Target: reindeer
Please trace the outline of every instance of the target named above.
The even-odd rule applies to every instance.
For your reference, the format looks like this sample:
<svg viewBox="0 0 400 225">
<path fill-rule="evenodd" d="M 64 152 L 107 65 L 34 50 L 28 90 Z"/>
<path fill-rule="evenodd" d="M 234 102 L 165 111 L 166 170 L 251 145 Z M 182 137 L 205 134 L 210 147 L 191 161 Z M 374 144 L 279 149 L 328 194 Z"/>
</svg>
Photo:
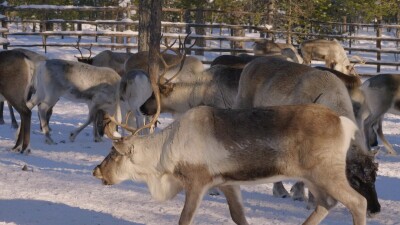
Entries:
<svg viewBox="0 0 400 225">
<path fill-rule="evenodd" d="M 309 65 L 311 64 L 311 60 L 320 60 L 325 62 L 326 67 L 336 70 L 348 75 L 356 75 L 354 67 L 350 62 L 341 44 L 336 40 L 331 41 L 327 40 L 319 39 L 314 40 L 308 40 L 301 43 L 300 46 L 301 53 L 304 61 L 304 64 Z"/>
<path fill-rule="evenodd" d="M 259 56 L 263 56 L 267 55 L 276 54 L 282 55 L 289 58 L 294 62 L 302 64 L 304 62 L 303 61 L 302 57 L 298 54 L 298 50 L 291 44 L 283 43 L 275 43 L 275 42 L 271 40 L 266 39 L 262 42 L 255 42 L 253 46 L 253 49 L 254 55 Z"/>
<path fill-rule="evenodd" d="M 295 52 L 297 52 L 297 49 L 291 44 L 281 43 L 277 43 L 271 40 L 265 39 L 264 41 L 260 42 L 255 42 L 253 45 L 253 51 L 255 55 L 264 55 L 270 53 L 281 53 L 281 50 L 286 48 L 290 48 L 291 49 Z"/>
<path fill-rule="evenodd" d="M 314 67 L 319 70 L 328 71 L 335 75 L 344 83 L 349 94 L 352 102 L 353 110 L 357 123 L 362 131 L 363 126 L 363 122 L 367 115 L 369 110 L 366 104 L 366 98 L 362 90 L 361 89 L 362 82 L 359 76 L 350 76 L 336 70 L 324 67 L 316 66 L 318 67 Z"/>
<path fill-rule="evenodd" d="M 377 145 L 377 139 L 376 134 L 380 138 L 389 154 L 393 155 L 397 154 L 390 143 L 386 139 L 383 134 L 382 129 L 382 121 L 385 113 L 389 112 L 390 113 L 399 114 L 400 110 L 400 76 L 397 74 L 381 74 L 373 77 L 365 81 L 362 86 L 362 90 L 366 97 L 366 102 L 369 110 L 369 114 L 364 123 L 364 130 L 366 138 L 367 144 L 373 146 Z"/>
<path fill-rule="evenodd" d="M 98 54 L 94 57 L 93 58 L 92 65 L 102 67 L 100 66 L 112 68 L 113 69 L 122 77 L 125 73 L 125 64 L 126 60 L 130 58 L 134 53 L 113 52 L 109 50 L 104 50 Z"/>
<path fill-rule="evenodd" d="M 357 127 L 349 118 L 338 115 L 324 106 L 316 105 L 298 105 L 296 106 L 275 106 L 262 109 L 228 110 L 202 106 L 190 110 L 159 133 L 147 136 L 130 136 L 115 141 L 109 155 L 93 170 L 93 175 L 102 180 L 104 185 L 113 185 L 129 179 L 146 183 L 153 198 L 163 201 L 174 198 L 181 190 L 185 190 L 185 203 L 179 219 L 179 225 L 191 225 L 195 214 L 206 191 L 212 187 L 217 187 L 225 194 L 232 219 L 236 224 L 244 225 L 248 223 L 245 217 L 239 185 L 257 184 L 292 178 L 304 181 L 316 197 L 317 207 L 303 224 L 319 224 L 338 201 L 344 204 L 350 211 L 353 217 L 353 225 L 366 225 L 366 199 L 352 188 L 346 178 L 346 156 L 350 141 Z"/>
<path fill-rule="evenodd" d="M 130 110 L 135 113 L 137 127 L 139 127 L 149 120 L 148 116 L 143 119 L 143 115 L 140 111 L 140 106 L 144 104 L 152 95 L 152 90 L 149 78 L 146 71 L 148 71 L 148 52 L 139 52 L 130 57 L 125 64 L 127 73 L 122 78 L 120 88 L 120 98 L 123 103 L 127 103 Z M 159 60 L 157 62 L 163 72 L 157 79 L 159 83 L 164 83 L 163 87 L 168 88 L 166 87 L 181 79 L 186 80 L 196 79 L 197 72 L 203 69 L 203 65 L 201 61 L 196 58 L 186 56 L 186 52 L 192 48 L 194 44 L 193 44 L 187 48 L 184 45 L 185 41 L 182 42 L 180 38 L 178 38 L 179 42 L 179 46 L 177 50 L 172 48 L 176 41 L 171 44 L 165 43 L 164 44 L 166 48 L 158 55 Z M 168 51 L 171 51 L 175 54 L 165 53 Z"/>
<path fill-rule="evenodd" d="M 33 51 L 28 50 L 23 48 L 16 48 L 11 51 L 18 51 L 23 53 L 32 61 L 36 64 L 37 63 L 43 61 L 47 59 L 46 57 Z M 16 120 L 12 106 L 8 105 L 11 119 L 12 127 L 16 129 L 17 127 L 18 129 L 18 124 Z M 0 96 L 0 124 L 4 124 L 3 114 L 4 102 L 4 98 L 1 98 Z"/>
<path fill-rule="evenodd" d="M 134 113 L 136 120 L 136 127 L 138 128 L 143 126 L 149 122 L 149 118 L 143 115 L 140 110 L 140 106 L 144 104 L 152 95 L 152 90 L 150 81 L 147 72 L 140 70 L 134 70 L 130 71 L 123 76 L 120 82 L 119 89 L 119 99 L 121 100 L 121 104 L 126 104 L 127 106 L 123 107 Z M 151 131 L 147 130 L 140 134 L 146 134 Z"/>
<path fill-rule="evenodd" d="M 252 61 L 244 68 L 240 78 L 238 92 L 233 108 L 247 108 L 297 104 L 313 103 L 325 105 L 340 115 L 345 116 L 356 122 L 350 97 L 343 82 L 330 72 L 318 70 L 311 67 L 274 58 L 260 58 Z M 376 177 L 377 165 L 374 161 L 374 157 L 373 153 L 369 152 L 365 142 L 365 138 L 362 132 L 358 131 L 352 144 L 347 156 L 347 177 L 353 188 L 354 188 L 367 199 L 368 205 L 368 211 L 370 215 L 380 212 L 380 206 L 377 196 L 374 183 Z M 303 184 L 296 184 L 293 189 L 294 194 L 293 199 L 304 199 Z M 284 197 L 289 195 L 281 183 L 274 184 L 274 195 Z"/>
<path fill-rule="evenodd" d="M 204 105 L 220 108 L 232 108 L 237 92 L 240 76 L 242 69 L 239 69 L 222 65 L 215 65 L 199 74 L 197 74 L 197 80 L 190 82 L 177 82 L 170 85 L 169 88 L 160 88 L 161 96 L 160 95 L 161 105 L 161 112 L 167 112 L 175 114 L 181 114 L 194 107 Z M 140 109 L 145 115 L 154 115 L 157 108 L 154 96 L 153 96 L 143 104 Z"/>
<path fill-rule="evenodd" d="M 117 90 L 121 78 L 115 71 L 109 68 L 92 66 L 83 63 L 57 59 L 53 59 L 40 63 L 36 72 L 34 85 L 36 92 L 26 104 L 29 110 L 38 105 L 41 123 L 45 137 L 46 143 L 51 144 L 55 142 L 51 139 L 48 127 L 48 122 L 44 119 L 49 109 L 56 104 L 60 97 L 64 97 L 75 102 L 83 102 L 87 104 L 89 109 L 89 115 L 87 121 L 70 134 L 70 140 L 74 141 L 77 135 L 88 125 L 94 120 L 95 113 L 102 110 L 112 115 L 119 108 Z M 101 138 L 96 130 L 98 126 L 94 126 L 94 137 L 95 141 L 101 141 Z"/>
<path fill-rule="evenodd" d="M 31 119 L 31 110 L 26 105 L 26 101 L 30 88 L 30 83 L 34 75 L 35 67 L 34 62 L 30 60 L 28 56 L 22 52 L 18 51 L 14 51 L 4 51 L 0 52 L 0 93 L 8 102 L 20 115 L 21 119 L 21 123 L 16 142 L 12 150 L 18 152 L 24 153 L 25 152 L 29 152 L 30 133 Z M 18 88 L 15 88 L 15 84 L 18 84 Z"/>
<path fill-rule="evenodd" d="M 188 34 L 182 42 L 180 38 L 178 38 L 178 49 L 172 49 L 177 40 L 176 40 L 170 44 L 164 42 L 165 48 L 159 55 L 159 61 L 157 62 L 159 66 L 161 71 L 164 71 L 164 74 L 158 78 L 159 82 L 168 83 L 181 82 L 186 82 L 196 80 L 198 74 L 204 71 L 204 66 L 200 59 L 192 56 L 187 56 L 186 53 L 188 51 L 197 43 L 195 42 L 186 48 L 184 43 L 186 43 L 189 36 Z M 148 72 L 148 65 L 149 51 L 143 51 L 132 55 L 126 60 L 125 65 L 125 71 L 128 72 L 135 69 L 140 69 Z M 172 51 L 172 53 L 168 53 L 168 51 Z M 185 48 L 185 53 L 182 52 Z"/>
</svg>

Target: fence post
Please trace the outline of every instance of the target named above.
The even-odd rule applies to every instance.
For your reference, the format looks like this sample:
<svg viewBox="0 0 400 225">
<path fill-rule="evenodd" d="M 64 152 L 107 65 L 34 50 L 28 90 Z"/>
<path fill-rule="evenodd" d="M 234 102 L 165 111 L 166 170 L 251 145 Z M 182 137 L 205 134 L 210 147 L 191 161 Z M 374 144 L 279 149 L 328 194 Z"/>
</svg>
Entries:
<svg viewBox="0 0 400 225">
<path fill-rule="evenodd" d="M 376 46 L 378 50 L 382 49 L 381 48 L 381 39 L 380 39 L 382 36 L 382 28 L 381 24 L 382 20 L 382 17 L 380 17 L 377 21 L 376 29 L 377 33 L 377 37 Z M 377 61 L 380 61 L 381 59 L 381 52 L 379 51 L 377 53 Z M 379 74 L 380 70 L 380 64 L 377 64 L 377 71 Z"/>
<path fill-rule="evenodd" d="M 191 28 L 190 25 L 191 21 L 191 17 L 190 10 L 186 9 L 184 12 L 184 20 L 186 24 L 186 33 L 188 36 L 191 32 Z M 187 40 L 188 43 L 184 43 L 185 45 L 188 44 L 190 45 L 191 44 L 191 40 L 189 37 Z M 186 49 L 186 54 L 191 55 L 191 51 L 187 50 Z M 196 39 L 195 40 L 196 42 Z"/>
</svg>

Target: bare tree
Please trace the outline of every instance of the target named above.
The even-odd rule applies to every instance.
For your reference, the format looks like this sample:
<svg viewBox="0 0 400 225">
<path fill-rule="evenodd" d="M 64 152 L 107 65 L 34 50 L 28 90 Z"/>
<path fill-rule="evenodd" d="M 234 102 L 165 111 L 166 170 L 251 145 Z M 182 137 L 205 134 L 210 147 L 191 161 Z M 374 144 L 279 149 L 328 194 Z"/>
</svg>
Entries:
<svg viewBox="0 0 400 225">
<path fill-rule="evenodd" d="M 150 42 L 150 22 L 151 8 L 152 0 L 143 0 L 139 1 L 139 25 L 138 29 L 139 33 L 138 40 L 138 51 L 148 51 L 149 49 L 148 43 Z"/>
<path fill-rule="evenodd" d="M 157 111 L 153 118 L 151 122 L 142 128 L 149 128 L 155 124 L 160 114 L 160 93 L 158 84 L 159 64 L 158 65 L 160 54 L 161 27 L 162 9 L 162 4 L 163 0 L 147 0 L 151 3 L 150 6 L 151 12 L 150 16 L 149 31 L 150 35 L 149 50 L 149 71 L 148 71 L 150 78 L 151 85 L 156 98 L 157 106 Z"/>
</svg>

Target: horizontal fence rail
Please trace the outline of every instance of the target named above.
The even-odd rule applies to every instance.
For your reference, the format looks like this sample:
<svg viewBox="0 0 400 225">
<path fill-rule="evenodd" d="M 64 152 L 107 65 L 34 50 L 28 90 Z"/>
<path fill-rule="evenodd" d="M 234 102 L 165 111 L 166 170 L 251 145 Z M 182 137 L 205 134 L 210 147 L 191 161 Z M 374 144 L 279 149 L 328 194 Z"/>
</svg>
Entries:
<svg viewBox="0 0 400 225">
<path fill-rule="evenodd" d="M 291 32 L 275 30 L 271 30 L 269 26 L 234 25 L 224 24 L 203 24 L 176 22 L 162 22 L 163 37 L 171 40 L 186 36 L 186 30 L 194 31 L 198 28 L 203 28 L 207 30 L 207 34 L 202 35 L 191 33 L 188 38 L 193 42 L 197 40 L 219 42 L 219 47 L 211 46 L 193 46 L 192 51 L 214 52 L 235 54 L 244 53 L 252 53 L 253 49 L 246 47 L 236 47 L 231 43 L 239 43 L 248 42 L 252 43 L 265 41 L 264 34 L 285 35 L 297 36 L 306 39 L 322 38 L 327 39 L 337 39 L 349 45 L 344 47 L 351 55 L 355 52 L 367 52 L 376 54 L 376 60 L 350 60 L 354 63 L 363 63 L 367 65 L 376 65 L 379 73 L 381 65 L 399 67 L 398 57 L 400 50 L 397 46 L 400 41 L 400 38 L 388 37 L 369 37 L 354 35 L 315 34 L 311 33 Z M 126 20 L 119 21 L 111 20 L 97 20 L 93 21 L 79 20 L 11 20 L 7 18 L 1 18 L 2 28 L 0 28 L 0 43 L 4 49 L 16 47 L 29 47 L 42 46 L 47 53 L 47 47 L 75 47 L 78 43 L 63 42 L 53 37 L 60 37 L 73 36 L 77 37 L 77 41 L 82 40 L 82 37 L 94 37 L 94 41 L 90 43 L 82 42 L 78 45 L 85 47 L 91 46 L 115 49 L 116 48 L 124 48 L 128 52 L 138 47 L 137 41 L 138 33 L 137 31 L 138 21 Z M 41 43 L 15 44 L 7 40 L 7 36 L 30 35 L 40 36 L 42 40 Z M 35 27 L 39 24 L 41 28 L 31 32 L 17 31 L 11 33 L 7 27 L 11 24 L 31 24 Z M 259 37 L 239 37 L 231 36 L 232 30 L 250 30 L 259 33 Z M 371 41 L 376 42 L 377 47 L 373 48 L 352 47 L 354 41 Z M 61 25 L 69 24 L 73 30 L 46 30 L 46 24 Z M 381 54 L 394 54 L 394 60 L 390 61 L 381 59 Z M 380 44 L 383 42 L 394 42 L 396 47 L 385 48 Z M 111 41 L 107 43 L 97 41 L 99 37 L 108 37 Z M 84 24 L 94 26 L 94 30 L 85 30 L 81 28 Z M 390 25 L 378 25 L 381 27 L 387 27 L 400 29 L 400 26 Z M 373 24 L 356 24 L 362 26 L 373 26 Z M 341 23 L 333 23 L 337 25 L 344 25 Z M 220 30 L 225 29 L 224 35 Z M 349 23 L 345 25 L 357 25 Z M 219 29 L 219 33 L 213 30 Z"/>
</svg>

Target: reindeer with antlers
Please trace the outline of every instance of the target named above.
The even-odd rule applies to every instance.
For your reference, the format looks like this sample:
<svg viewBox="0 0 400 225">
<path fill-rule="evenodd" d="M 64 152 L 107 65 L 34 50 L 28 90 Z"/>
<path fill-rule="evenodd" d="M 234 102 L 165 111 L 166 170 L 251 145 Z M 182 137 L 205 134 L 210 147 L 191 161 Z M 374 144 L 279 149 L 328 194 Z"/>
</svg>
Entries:
<svg viewBox="0 0 400 225">
<path fill-rule="evenodd" d="M 56 104 L 60 97 L 64 97 L 72 101 L 87 103 L 89 110 L 89 114 L 88 119 L 85 123 L 70 134 L 70 140 L 74 141 L 77 135 L 88 125 L 93 121 L 96 113 L 101 110 L 113 115 L 119 108 L 117 90 L 120 81 L 120 77 L 113 69 L 102 67 L 97 67 L 78 62 L 56 59 L 51 59 L 39 64 L 35 76 L 34 85 L 36 92 L 27 103 L 28 108 L 31 109 L 38 104 L 40 117 L 40 121 L 44 133 L 46 137 L 46 142 L 50 144 L 54 142 L 50 136 L 48 122 L 45 118 L 49 110 Z M 101 141 L 101 138 L 97 130 L 97 126 L 94 126 L 94 135 L 95 141 Z"/>
<path fill-rule="evenodd" d="M 140 111 L 140 106 L 144 104 L 152 95 L 153 91 L 152 90 L 150 81 L 147 73 L 148 69 L 148 62 L 149 52 L 143 51 L 132 55 L 125 63 L 126 73 L 121 79 L 119 91 L 121 103 L 127 105 L 125 108 L 129 109 L 136 117 L 136 124 L 138 128 L 143 125 L 149 120 L 148 116 L 144 117 Z M 179 38 L 175 40 L 172 44 L 168 44 L 165 40 L 165 49 L 158 55 L 157 62 L 162 71 L 161 75 L 157 77 L 157 83 L 164 92 L 168 84 L 181 79 L 193 79 L 194 71 L 203 71 L 203 63 L 195 57 L 187 56 L 186 51 L 191 48 L 194 44 L 186 48 L 184 44 L 189 36 L 186 36 L 184 42 Z M 172 48 L 179 39 L 179 45 L 178 49 Z M 167 53 L 168 50 L 174 53 L 174 54 Z"/>
</svg>

